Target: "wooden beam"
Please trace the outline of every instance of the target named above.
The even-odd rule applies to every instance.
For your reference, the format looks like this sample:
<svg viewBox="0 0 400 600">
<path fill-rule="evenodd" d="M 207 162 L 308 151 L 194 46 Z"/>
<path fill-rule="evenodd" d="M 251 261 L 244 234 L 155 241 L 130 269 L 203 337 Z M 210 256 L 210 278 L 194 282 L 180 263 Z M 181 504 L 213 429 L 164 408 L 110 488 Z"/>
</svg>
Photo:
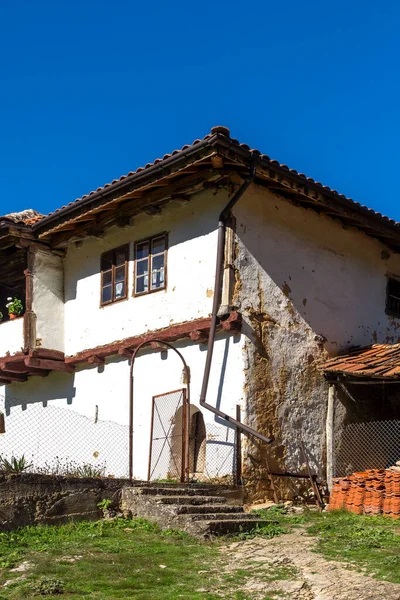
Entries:
<svg viewBox="0 0 400 600">
<path fill-rule="evenodd" d="M 27 381 L 27 375 L 12 373 L 9 372 L 1 369 L 0 373 L 0 377 L 3 377 L 8 380 L 15 382 L 23 382 Z"/>
<path fill-rule="evenodd" d="M 29 357 L 24 359 L 25 365 L 30 368 L 32 367 L 40 369 L 48 370 L 53 371 L 60 371 L 64 372 L 73 373 L 75 368 L 73 365 L 68 365 L 61 361 L 46 359 L 42 359 Z"/>
<path fill-rule="evenodd" d="M 27 371 L 26 365 L 24 363 L 24 359 L 23 359 L 19 362 L 12 361 L 7 359 L 5 360 L 0 361 L 0 370 L 8 371 L 11 373 L 26 373 Z"/>
<path fill-rule="evenodd" d="M 89 364 L 93 364 L 102 365 L 105 363 L 105 359 L 96 355 L 89 357 L 88 362 Z"/>
<path fill-rule="evenodd" d="M 208 336 L 208 331 L 202 330 L 195 330 L 191 332 L 190 332 L 189 336 L 190 338 L 193 342 L 206 343 L 208 340 L 209 334 Z"/>
<path fill-rule="evenodd" d="M 63 352 L 55 350 L 43 348 L 37 348 L 29 352 L 29 356 L 35 358 L 44 358 L 53 360 L 57 360 L 64 361 L 65 356 Z"/>
</svg>

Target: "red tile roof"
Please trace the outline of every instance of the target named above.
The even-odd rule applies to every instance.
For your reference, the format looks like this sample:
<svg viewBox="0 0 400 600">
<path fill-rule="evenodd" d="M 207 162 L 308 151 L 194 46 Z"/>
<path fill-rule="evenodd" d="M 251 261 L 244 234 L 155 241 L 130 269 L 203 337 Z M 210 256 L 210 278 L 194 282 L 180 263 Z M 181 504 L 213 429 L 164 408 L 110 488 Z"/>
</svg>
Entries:
<svg viewBox="0 0 400 600">
<path fill-rule="evenodd" d="M 17 224 L 32 225 L 37 222 L 43 219 L 46 216 L 33 209 L 25 209 L 25 210 L 8 214 L 0 218 L 3 220 L 12 222 Z"/>
<path fill-rule="evenodd" d="M 360 207 L 390 223 L 396 225 L 400 225 L 399 223 L 355 201 L 336 191 L 293 169 L 266 155 L 257 150 L 253 150 L 246 144 L 241 143 L 236 139 L 230 137 L 230 131 L 227 127 L 221 126 L 215 126 L 204 138 L 195 140 L 190 144 L 185 145 L 180 149 L 176 149 L 172 152 L 154 160 L 152 163 L 148 163 L 143 167 L 139 167 L 136 171 L 132 171 L 98 188 L 60 208 L 50 213 L 47 217 L 53 216 L 67 208 L 71 207 L 96 194 L 103 192 L 109 188 L 146 170 L 157 165 L 161 166 L 168 159 L 180 154 L 185 150 L 194 149 L 203 142 L 209 141 L 215 136 L 221 136 L 229 139 L 230 147 L 231 150 L 239 149 L 259 154 L 261 160 L 266 161 L 301 178 L 309 183 L 320 187 L 322 191 L 328 191 Z"/>
<path fill-rule="evenodd" d="M 389 379 L 400 378 L 400 343 L 396 344 L 376 344 L 369 346 L 355 349 L 347 353 L 331 359 L 320 365 L 318 368 L 327 374 L 336 375 L 343 375 L 347 376 L 380 379 L 391 378 Z"/>
<path fill-rule="evenodd" d="M 361 219 L 366 217 L 374 222 L 377 226 L 393 232 L 397 238 L 400 234 L 400 224 L 393 220 L 327 187 L 273 159 L 257 150 L 253 150 L 246 144 L 241 143 L 236 139 L 230 137 L 230 130 L 222 126 L 216 126 L 202 139 L 197 139 L 185 146 L 159 158 L 106 184 L 45 216 L 35 212 L 34 217 L 19 221 L 33 227 L 35 230 L 46 231 L 51 222 L 51 228 L 60 219 L 77 211 L 84 212 L 86 204 L 94 200 L 98 201 L 137 180 L 142 180 L 142 176 L 151 173 L 154 179 L 161 178 L 169 171 L 173 171 L 173 165 L 182 158 L 188 156 L 192 158 L 193 162 L 198 160 L 201 152 L 208 148 L 229 153 L 233 161 L 237 158 L 248 162 L 252 155 L 257 154 L 261 165 L 278 173 L 286 174 L 300 187 L 318 192 L 324 195 L 329 194 L 331 201 L 337 203 L 338 210 L 350 209 L 357 214 L 351 217 L 352 222 L 356 220 L 359 214 Z M 0 217 L 0 221 L 10 218 L 12 214 L 5 217 Z"/>
</svg>

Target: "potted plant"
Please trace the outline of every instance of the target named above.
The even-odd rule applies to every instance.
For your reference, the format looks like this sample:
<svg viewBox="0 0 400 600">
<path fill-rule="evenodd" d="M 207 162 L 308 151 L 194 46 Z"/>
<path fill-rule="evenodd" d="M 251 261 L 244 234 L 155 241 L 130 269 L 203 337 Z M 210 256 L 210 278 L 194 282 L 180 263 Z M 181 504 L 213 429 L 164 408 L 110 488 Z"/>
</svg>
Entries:
<svg viewBox="0 0 400 600">
<path fill-rule="evenodd" d="M 14 319 L 22 314 L 23 310 L 23 305 L 20 299 L 16 298 L 12 299 L 11 297 L 7 298 L 8 302 L 6 306 L 8 310 L 9 316 L 11 320 Z"/>
</svg>

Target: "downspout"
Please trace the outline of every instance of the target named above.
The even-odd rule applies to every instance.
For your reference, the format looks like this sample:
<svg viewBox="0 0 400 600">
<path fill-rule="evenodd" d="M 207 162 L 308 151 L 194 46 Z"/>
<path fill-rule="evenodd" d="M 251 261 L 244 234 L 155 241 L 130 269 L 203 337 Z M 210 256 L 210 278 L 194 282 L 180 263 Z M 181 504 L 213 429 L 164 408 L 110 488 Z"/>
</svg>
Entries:
<svg viewBox="0 0 400 600">
<path fill-rule="evenodd" d="M 254 156 L 249 175 L 219 215 L 217 252 L 216 265 L 215 283 L 212 312 L 212 319 L 210 327 L 207 352 L 201 392 L 200 399 L 200 405 L 245 432 L 268 444 L 272 442 L 273 438 L 268 438 L 251 427 L 244 424 L 214 407 L 206 402 L 207 391 L 208 387 L 213 354 L 218 318 L 218 313 L 220 305 L 222 292 L 222 281 L 224 262 L 225 236 L 226 233 L 227 219 L 231 211 L 249 187 L 255 178 L 256 174 L 256 163 L 257 159 L 255 155 Z"/>
</svg>

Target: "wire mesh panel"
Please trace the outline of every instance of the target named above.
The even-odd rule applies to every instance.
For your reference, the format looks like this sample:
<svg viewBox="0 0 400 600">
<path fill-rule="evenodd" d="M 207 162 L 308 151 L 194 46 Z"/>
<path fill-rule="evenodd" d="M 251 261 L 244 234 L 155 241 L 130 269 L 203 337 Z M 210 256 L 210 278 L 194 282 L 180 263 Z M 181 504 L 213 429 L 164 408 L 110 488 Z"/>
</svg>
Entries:
<svg viewBox="0 0 400 600">
<path fill-rule="evenodd" d="M 235 450 L 236 446 L 236 433 L 234 428 L 219 424 L 213 423 L 206 426 L 207 432 L 206 436 L 205 455 L 204 479 L 207 480 L 229 484 L 234 482 L 234 477 L 236 469 L 236 454 Z"/>
<path fill-rule="evenodd" d="M 152 397 L 152 416 L 151 437 L 148 480 L 171 479 L 183 479 L 184 473 L 184 435 L 185 419 L 186 389 L 182 389 Z"/>
<path fill-rule="evenodd" d="M 396 420 L 348 424 L 344 429 L 341 437 L 336 440 L 334 468 L 334 474 L 338 477 L 350 474 L 356 471 L 363 471 L 367 469 L 382 469 L 390 467 L 400 460 L 400 421 Z"/>
<path fill-rule="evenodd" d="M 8 460 L 12 457 L 18 458 L 25 457 L 30 471 L 50 474 L 91 476 L 91 474 L 107 476 L 128 477 L 128 426 L 111 421 L 105 421 L 89 418 L 72 410 L 49 405 L 45 406 L 40 403 L 12 407 L 5 416 L 5 432 L 0 434 L 0 456 Z"/>
</svg>

